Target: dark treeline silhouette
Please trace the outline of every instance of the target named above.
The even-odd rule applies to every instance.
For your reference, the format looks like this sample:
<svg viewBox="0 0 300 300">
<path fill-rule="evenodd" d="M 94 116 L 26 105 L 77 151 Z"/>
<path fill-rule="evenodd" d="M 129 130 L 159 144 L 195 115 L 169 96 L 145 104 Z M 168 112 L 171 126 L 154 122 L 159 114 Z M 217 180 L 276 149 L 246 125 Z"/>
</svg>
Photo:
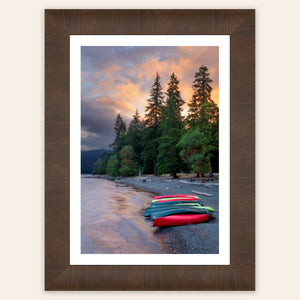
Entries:
<svg viewBox="0 0 300 300">
<path fill-rule="evenodd" d="M 218 162 L 219 148 L 219 109 L 211 97 L 212 88 L 207 66 L 202 65 L 196 73 L 193 83 L 193 95 L 191 100 L 188 104 L 188 113 L 185 119 L 182 114 L 182 108 L 185 102 L 182 98 L 177 77 L 174 73 L 171 74 L 166 93 L 163 93 L 163 88 L 160 82 L 160 75 L 156 74 L 150 93 L 150 97 L 146 101 L 145 117 L 142 121 L 137 109 L 127 129 L 121 114 L 117 115 L 114 128 L 115 136 L 114 142 L 110 145 L 111 149 L 106 155 L 98 159 L 94 166 L 93 174 L 108 174 L 112 176 L 133 176 L 143 174 L 151 174 L 155 175 L 168 174 L 177 179 L 177 172 L 196 172 L 201 179 L 204 172 L 212 173 L 212 167 Z"/>
</svg>

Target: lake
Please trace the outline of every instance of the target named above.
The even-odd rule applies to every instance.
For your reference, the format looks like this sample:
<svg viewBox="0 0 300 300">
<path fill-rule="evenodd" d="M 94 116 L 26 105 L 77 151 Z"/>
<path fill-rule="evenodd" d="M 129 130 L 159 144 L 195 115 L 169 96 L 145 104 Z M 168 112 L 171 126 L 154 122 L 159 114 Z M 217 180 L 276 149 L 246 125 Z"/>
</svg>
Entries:
<svg viewBox="0 0 300 300">
<path fill-rule="evenodd" d="M 81 179 L 81 228 L 82 240 L 81 251 L 83 254 L 92 253 L 115 254 L 127 254 L 131 253 L 138 254 L 155 254 L 170 253 L 171 251 L 164 242 L 164 234 L 158 233 L 160 229 L 152 227 L 152 222 L 143 216 L 145 209 L 150 206 L 154 194 L 142 191 L 133 187 L 120 184 L 113 181 L 83 175 Z"/>
</svg>

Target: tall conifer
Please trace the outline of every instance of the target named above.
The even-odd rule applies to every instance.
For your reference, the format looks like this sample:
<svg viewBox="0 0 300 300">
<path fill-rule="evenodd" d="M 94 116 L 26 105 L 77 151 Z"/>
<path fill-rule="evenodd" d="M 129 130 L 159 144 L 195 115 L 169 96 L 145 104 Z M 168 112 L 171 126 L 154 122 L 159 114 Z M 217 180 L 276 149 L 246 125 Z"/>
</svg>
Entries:
<svg viewBox="0 0 300 300">
<path fill-rule="evenodd" d="M 164 98 L 160 81 L 160 77 L 158 73 L 156 73 L 156 76 L 150 93 L 150 97 L 147 101 L 145 120 L 146 125 L 155 129 L 157 129 L 159 126 L 161 120 L 163 108 L 163 102 Z"/>
<path fill-rule="evenodd" d="M 143 131 L 142 140 L 143 150 L 142 154 L 142 158 L 144 166 L 144 173 L 153 172 L 154 175 L 157 175 L 157 165 L 158 145 L 158 141 L 159 133 L 158 129 L 161 122 L 163 109 L 163 100 L 164 100 L 161 83 L 160 82 L 160 76 L 156 72 L 156 76 L 150 92 L 150 97 L 147 101 L 146 111 L 145 118 L 145 127 Z"/>
<path fill-rule="evenodd" d="M 143 125 L 140 119 L 140 116 L 137 109 L 136 112 L 133 116 L 133 119 L 130 124 L 128 128 L 128 131 L 126 137 L 126 144 L 132 146 L 134 150 L 133 159 L 139 166 L 141 166 L 141 162 L 142 142 L 142 131 Z"/>
<path fill-rule="evenodd" d="M 212 88 L 210 84 L 212 81 L 209 77 L 210 73 L 208 73 L 208 68 L 205 66 L 203 64 L 195 74 L 195 80 L 194 78 L 192 89 L 193 87 L 193 94 L 191 103 L 188 104 L 189 108 L 189 112 L 187 120 L 190 127 L 197 125 L 199 118 L 200 110 L 203 104 L 204 103 L 208 102 L 209 103 L 213 103 L 213 100 L 211 98 L 211 94 Z"/>
<path fill-rule="evenodd" d="M 181 136 L 183 128 L 183 119 L 181 115 L 181 108 L 184 103 L 179 88 L 179 81 L 174 73 L 172 73 L 170 80 L 168 84 L 167 97 L 167 104 L 164 110 L 160 130 L 161 136 L 159 140 L 158 166 L 158 170 L 159 174 L 165 173 L 169 173 L 175 178 L 177 177 L 176 173 L 182 168 L 183 162 L 179 154 L 180 150 L 177 146 Z"/>
<path fill-rule="evenodd" d="M 218 107 L 213 101 L 211 97 L 212 88 L 210 84 L 211 84 L 210 74 L 206 66 L 202 65 L 199 69 L 195 74 L 195 78 L 192 86 L 194 91 L 191 103 L 189 103 L 189 110 L 187 120 L 188 126 L 190 129 L 197 126 L 200 131 L 204 133 L 207 140 L 210 146 L 210 151 L 215 151 L 218 156 L 218 138 L 219 112 Z M 213 155 L 210 155 L 208 161 L 210 172 L 211 175 L 212 173 L 211 163 L 210 159 Z"/>
<path fill-rule="evenodd" d="M 118 155 L 118 154 L 125 144 L 126 128 L 126 124 L 119 112 L 116 118 L 114 130 L 115 134 L 115 138 L 114 142 L 110 145 L 115 153 Z"/>
</svg>

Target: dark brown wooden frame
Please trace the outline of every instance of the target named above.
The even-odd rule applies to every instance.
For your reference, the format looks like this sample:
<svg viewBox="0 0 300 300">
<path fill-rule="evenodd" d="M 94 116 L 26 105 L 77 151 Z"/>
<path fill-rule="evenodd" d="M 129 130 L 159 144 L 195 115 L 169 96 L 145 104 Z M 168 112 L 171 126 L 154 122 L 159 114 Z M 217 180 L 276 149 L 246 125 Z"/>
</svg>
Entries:
<svg viewBox="0 0 300 300">
<path fill-rule="evenodd" d="M 45 10 L 45 17 L 45 226 L 45 290 L 255 290 L 255 284 L 255 10 Z M 225 266 L 70 266 L 69 261 L 69 101 L 69 36 L 74 34 L 94 35 L 99 34 L 119 34 L 214 35 L 230 35 L 230 70 L 231 116 L 230 120 L 231 150 L 231 176 L 230 180 L 231 196 L 231 235 L 230 239 L 231 251 L 231 265 Z"/>
</svg>

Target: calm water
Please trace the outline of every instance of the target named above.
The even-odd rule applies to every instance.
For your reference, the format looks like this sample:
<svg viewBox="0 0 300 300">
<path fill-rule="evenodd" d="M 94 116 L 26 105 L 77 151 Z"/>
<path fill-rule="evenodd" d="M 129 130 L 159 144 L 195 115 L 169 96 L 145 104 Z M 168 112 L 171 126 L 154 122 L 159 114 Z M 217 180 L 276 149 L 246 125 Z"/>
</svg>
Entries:
<svg viewBox="0 0 300 300">
<path fill-rule="evenodd" d="M 164 241 L 167 239 L 167 232 L 161 232 L 156 228 L 152 228 L 152 222 L 143 216 L 145 209 L 150 206 L 153 194 L 146 192 L 108 180 L 96 178 L 89 176 L 82 176 L 81 181 L 81 203 L 82 239 L 81 252 L 85 254 L 89 253 L 118 254 L 126 254 L 130 253 L 139 254 L 147 254 L 172 253 Z"/>
</svg>

